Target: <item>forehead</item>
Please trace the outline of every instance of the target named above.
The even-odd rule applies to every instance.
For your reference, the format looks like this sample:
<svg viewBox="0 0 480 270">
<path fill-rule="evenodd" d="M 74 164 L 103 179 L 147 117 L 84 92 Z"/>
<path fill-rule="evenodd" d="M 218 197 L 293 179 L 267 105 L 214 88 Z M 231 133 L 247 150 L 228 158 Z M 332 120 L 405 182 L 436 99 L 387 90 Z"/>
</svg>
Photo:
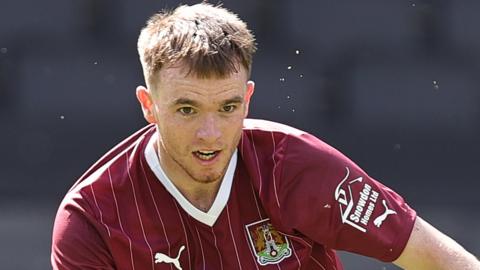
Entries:
<svg viewBox="0 0 480 270">
<path fill-rule="evenodd" d="M 237 72 L 232 73 L 231 75 L 224 78 L 218 78 L 214 77 L 210 78 L 200 78 L 194 74 L 189 72 L 188 68 L 181 66 L 172 66 L 163 68 L 155 74 L 154 82 L 154 87 L 157 94 L 165 98 L 174 98 L 187 96 L 191 98 L 206 96 L 213 98 L 219 96 L 243 94 L 245 92 L 247 79 L 247 72 L 245 68 L 239 67 Z"/>
</svg>

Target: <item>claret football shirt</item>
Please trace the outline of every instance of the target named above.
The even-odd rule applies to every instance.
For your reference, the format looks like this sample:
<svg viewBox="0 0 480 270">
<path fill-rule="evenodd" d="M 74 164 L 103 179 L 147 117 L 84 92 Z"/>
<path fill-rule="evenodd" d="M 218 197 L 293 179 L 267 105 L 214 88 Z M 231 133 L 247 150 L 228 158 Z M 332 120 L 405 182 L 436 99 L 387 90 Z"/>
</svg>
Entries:
<svg viewBox="0 0 480 270">
<path fill-rule="evenodd" d="M 237 151 L 233 155 L 213 205 L 207 213 L 196 208 L 181 194 L 162 170 L 152 142 L 157 133 L 155 126 L 148 125 L 115 147 L 90 168 L 69 191 L 59 207 L 54 226 L 51 261 L 54 269 L 196 269 L 273 269 L 338 270 L 343 269 L 334 250 L 344 250 L 386 261 L 393 261 L 401 254 L 411 233 L 416 214 L 398 194 L 370 177 L 354 163 L 335 149 L 308 133 L 280 124 L 268 121 L 247 119 Z"/>
</svg>

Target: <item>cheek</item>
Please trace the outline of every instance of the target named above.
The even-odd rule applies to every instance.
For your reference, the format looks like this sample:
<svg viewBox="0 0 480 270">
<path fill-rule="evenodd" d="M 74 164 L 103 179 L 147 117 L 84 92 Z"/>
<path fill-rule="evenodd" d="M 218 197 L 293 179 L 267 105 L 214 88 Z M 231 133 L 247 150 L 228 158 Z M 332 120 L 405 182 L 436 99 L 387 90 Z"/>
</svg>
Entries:
<svg viewBox="0 0 480 270">
<path fill-rule="evenodd" d="M 170 151 L 179 152 L 187 145 L 189 140 L 192 133 L 187 125 L 180 124 L 176 121 L 172 121 L 172 118 L 167 118 L 163 121 L 160 122 L 158 126 L 163 139 L 166 146 Z"/>
<path fill-rule="evenodd" d="M 235 117 L 237 118 L 229 119 L 226 123 L 226 125 L 224 129 L 224 134 L 228 136 L 230 139 L 234 140 L 238 140 L 239 136 L 240 137 L 243 127 L 243 122 L 244 118 L 242 117 Z"/>
</svg>

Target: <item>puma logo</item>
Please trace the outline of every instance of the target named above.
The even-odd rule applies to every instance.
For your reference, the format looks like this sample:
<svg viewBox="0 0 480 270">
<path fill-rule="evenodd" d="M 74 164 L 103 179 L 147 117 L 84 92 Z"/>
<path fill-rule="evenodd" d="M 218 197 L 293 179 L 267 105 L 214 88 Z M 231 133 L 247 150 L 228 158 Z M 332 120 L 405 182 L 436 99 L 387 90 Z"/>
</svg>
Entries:
<svg viewBox="0 0 480 270">
<path fill-rule="evenodd" d="M 182 268 L 179 261 L 179 258 L 182 252 L 185 248 L 186 247 L 182 245 L 179 250 L 178 254 L 176 258 L 172 258 L 162 253 L 156 253 L 155 256 L 155 263 L 170 263 L 174 265 L 178 270 L 182 270 Z"/>
<path fill-rule="evenodd" d="M 397 212 L 388 208 L 388 207 L 385 200 L 382 200 L 382 202 L 385 208 L 385 212 L 381 215 L 377 217 L 374 221 L 375 226 L 380 227 L 385 219 L 386 219 L 388 215 L 395 214 L 397 214 Z"/>
</svg>

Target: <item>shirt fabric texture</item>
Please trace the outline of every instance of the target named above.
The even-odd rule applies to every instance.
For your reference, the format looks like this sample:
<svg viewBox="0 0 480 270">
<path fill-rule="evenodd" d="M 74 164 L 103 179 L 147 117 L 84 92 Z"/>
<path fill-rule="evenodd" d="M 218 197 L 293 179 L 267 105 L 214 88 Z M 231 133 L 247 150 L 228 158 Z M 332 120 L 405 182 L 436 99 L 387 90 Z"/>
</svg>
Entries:
<svg viewBox="0 0 480 270">
<path fill-rule="evenodd" d="M 195 208 L 179 193 L 159 166 L 152 142 L 152 136 L 157 136 L 155 126 L 148 125 L 117 145 L 92 166 L 67 193 L 58 210 L 53 232 L 51 261 L 54 269 L 233 269 L 270 269 L 339 270 L 343 268 L 334 250 L 344 250 L 390 262 L 398 258 L 407 243 L 416 217 L 415 213 L 398 194 L 369 176 L 353 162 L 338 151 L 312 135 L 288 126 L 263 120 L 246 119 L 241 139 L 224 178 L 212 208 L 206 214 Z"/>
</svg>

